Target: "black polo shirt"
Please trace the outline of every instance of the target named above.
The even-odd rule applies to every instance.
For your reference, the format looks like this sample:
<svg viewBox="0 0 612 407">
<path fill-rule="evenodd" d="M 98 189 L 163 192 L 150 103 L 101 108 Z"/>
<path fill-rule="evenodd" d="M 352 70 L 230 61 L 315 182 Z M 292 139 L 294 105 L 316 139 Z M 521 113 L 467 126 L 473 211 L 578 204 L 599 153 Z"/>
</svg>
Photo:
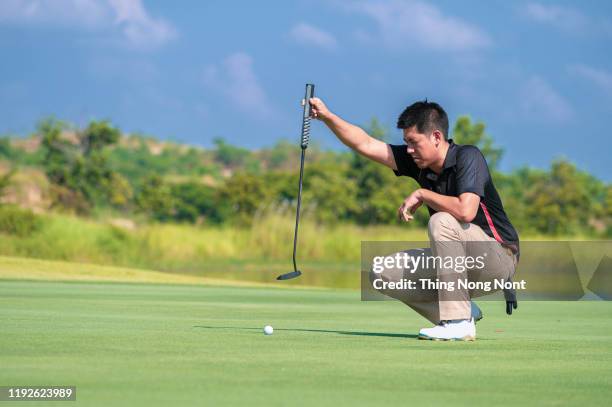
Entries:
<svg viewBox="0 0 612 407">
<path fill-rule="evenodd" d="M 477 214 L 471 223 L 478 225 L 490 236 L 505 246 L 511 247 L 513 251 L 518 252 L 519 236 L 504 210 L 502 202 L 493 182 L 485 159 L 481 152 L 476 146 L 455 144 L 451 138 L 441 174 L 437 174 L 429 168 L 420 169 L 408 153 L 406 145 L 390 145 L 393 153 L 398 170 L 393 172 L 398 176 L 408 176 L 414 178 L 421 187 L 446 196 L 458 196 L 463 193 L 468 192 L 476 194 L 480 197 L 480 203 Z M 430 216 L 437 212 L 428 207 Z"/>
</svg>

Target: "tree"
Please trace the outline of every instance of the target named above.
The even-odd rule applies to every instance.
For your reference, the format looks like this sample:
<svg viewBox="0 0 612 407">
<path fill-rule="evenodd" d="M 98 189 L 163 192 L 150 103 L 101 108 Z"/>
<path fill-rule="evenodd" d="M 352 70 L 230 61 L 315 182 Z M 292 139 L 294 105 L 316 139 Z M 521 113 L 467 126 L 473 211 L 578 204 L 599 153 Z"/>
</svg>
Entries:
<svg viewBox="0 0 612 407">
<path fill-rule="evenodd" d="M 10 139 L 7 137 L 0 137 L 0 157 L 3 157 L 10 158 L 12 153 L 12 148 L 10 143 Z"/>
<path fill-rule="evenodd" d="M 224 219 L 223 206 L 218 203 L 216 199 L 216 192 L 214 188 L 194 182 L 189 182 L 185 183 L 177 184 L 171 187 L 173 197 L 176 201 L 176 211 L 175 218 L 180 221 L 196 222 L 200 217 L 204 218 L 213 223 L 221 223 Z"/>
<path fill-rule="evenodd" d="M 12 178 L 16 171 L 14 168 L 4 174 L 0 175 L 0 199 L 4 195 L 5 189 L 9 186 L 11 182 L 11 178 Z"/>
<path fill-rule="evenodd" d="M 215 138 L 213 141 L 216 147 L 215 156 L 216 160 L 224 165 L 232 167 L 237 167 L 242 165 L 246 160 L 250 153 L 250 151 L 246 149 L 234 146 L 229 144 L 222 138 Z"/>
<path fill-rule="evenodd" d="M 612 185 L 608 185 L 606 188 L 605 203 L 605 216 L 610 217 L 612 217 Z"/>
<path fill-rule="evenodd" d="M 80 137 L 84 157 L 89 157 L 100 154 L 105 147 L 115 144 L 119 140 L 120 134 L 119 130 L 111 125 L 108 121 L 92 121 L 88 126 Z"/>
<path fill-rule="evenodd" d="M 395 222 L 397 218 L 397 210 L 405 198 L 418 187 L 414 180 L 398 179 L 390 169 L 353 152 L 349 172 L 357 187 L 356 200 L 358 207 L 355 218 L 358 222 L 364 224 L 389 223 Z M 373 118 L 368 126 L 363 127 L 365 131 L 374 138 L 384 141 L 388 139 L 387 130 L 381 126 L 377 119 Z M 416 216 L 418 224 L 427 223 L 427 217 L 423 211 L 424 216 L 419 212 Z"/>
<path fill-rule="evenodd" d="M 269 201 L 270 197 L 270 188 L 264 183 L 263 178 L 252 174 L 242 172 L 235 174 L 226 180 L 225 184 L 220 188 L 217 201 L 222 203 L 228 207 L 228 213 L 231 217 L 230 222 L 243 226 L 247 226 L 251 225 L 253 217 L 258 209 Z"/>
<path fill-rule="evenodd" d="M 41 136 L 43 149 L 46 151 L 44 164 L 47 176 L 51 183 L 57 186 L 56 190 L 62 193 L 56 196 L 72 196 L 79 197 L 85 200 L 89 206 L 101 203 L 117 204 L 123 199 L 118 197 L 118 187 L 125 193 L 123 198 L 129 199 L 131 195 L 124 179 L 110 169 L 107 160 L 105 148 L 117 142 L 121 133 L 107 121 L 93 121 L 81 132 L 74 131 L 65 123 L 51 118 L 41 122 L 38 127 L 38 131 Z M 67 200 L 62 199 L 57 202 L 64 203 L 73 202 L 73 198 Z M 68 131 L 72 132 L 72 138 L 64 133 Z"/>
<path fill-rule="evenodd" d="M 159 175 L 151 175 L 145 179 L 135 199 L 137 208 L 155 220 L 163 221 L 167 221 L 171 219 L 175 216 L 175 201 L 170 188 Z"/>
<path fill-rule="evenodd" d="M 501 148 L 494 145 L 493 138 L 485 132 L 485 124 L 481 122 L 472 123 L 469 116 L 462 116 L 457 119 L 452 133 L 452 137 L 455 143 L 460 144 L 465 144 L 477 146 L 483 154 L 492 172 L 496 171 L 499 163 L 503 155 L 504 150 Z"/>
<path fill-rule="evenodd" d="M 550 172 L 544 177 L 540 177 L 534 184 L 528 185 L 525 194 L 526 205 L 525 209 L 527 217 L 538 232 L 552 235 L 576 233 L 580 230 L 587 230 L 592 211 L 595 198 L 588 193 L 587 186 L 582 178 L 582 174 L 577 170 L 575 166 L 566 160 L 561 159 L 553 162 Z"/>
<path fill-rule="evenodd" d="M 356 214 L 357 220 L 361 224 L 378 223 L 384 219 L 380 210 L 387 202 L 382 202 L 383 206 L 378 205 L 372 206 L 372 197 L 376 195 L 376 191 L 384 188 L 387 183 L 391 182 L 391 172 L 386 168 L 362 156 L 353 150 L 350 168 L 350 173 L 356 184 L 357 188 L 357 192 L 355 198 L 358 203 L 359 208 Z M 372 118 L 368 126 L 364 126 L 364 131 L 373 137 L 382 141 L 386 138 L 386 130 L 381 126 L 376 118 Z M 385 200 L 394 198 L 389 197 Z"/>
<path fill-rule="evenodd" d="M 605 237 L 612 237 L 612 185 L 607 185 L 606 190 L 604 205 L 604 216 L 603 216 L 605 227 Z"/>
<path fill-rule="evenodd" d="M 109 193 L 108 198 L 111 205 L 117 208 L 126 209 L 129 207 L 133 197 L 133 190 L 131 185 L 127 179 L 118 173 L 113 172 L 111 173 L 110 182 L 108 187 Z"/>
<path fill-rule="evenodd" d="M 69 127 L 65 122 L 59 121 L 53 118 L 49 118 L 39 122 L 37 131 L 41 136 L 41 144 L 45 152 L 45 158 L 44 163 L 47 176 L 51 183 L 67 187 L 72 186 L 73 181 L 71 176 L 72 166 L 77 154 L 76 147 L 66 139 L 62 138 L 62 132 Z"/>
<path fill-rule="evenodd" d="M 369 124 L 362 128 L 369 134 L 369 135 L 381 141 L 388 142 L 389 138 L 388 133 L 388 129 L 385 128 L 376 117 L 372 117 Z"/>
<path fill-rule="evenodd" d="M 293 158 L 299 157 L 299 146 L 295 143 L 291 143 L 287 140 L 284 139 L 279 141 L 269 150 L 268 155 L 269 168 L 274 169 L 278 169 L 291 163 Z"/>
<path fill-rule="evenodd" d="M 118 129 L 111 126 L 108 121 L 92 121 L 84 131 L 79 136 L 81 155 L 75 162 L 73 169 L 78 187 L 90 202 L 107 202 L 111 194 L 114 183 L 118 178 L 116 174 L 111 170 L 107 163 L 107 158 L 104 151 L 106 147 L 116 143 L 118 141 L 120 133 Z"/>
<path fill-rule="evenodd" d="M 357 197 L 357 193 L 358 189 L 354 179 L 348 176 L 347 167 L 333 164 L 313 163 L 309 166 L 308 175 L 304 180 L 304 189 L 303 198 L 305 211 L 312 210 L 313 217 L 318 221 L 328 224 L 351 220 L 359 210 L 359 203 Z M 296 175 L 293 179 L 298 179 Z"/>
</svg>

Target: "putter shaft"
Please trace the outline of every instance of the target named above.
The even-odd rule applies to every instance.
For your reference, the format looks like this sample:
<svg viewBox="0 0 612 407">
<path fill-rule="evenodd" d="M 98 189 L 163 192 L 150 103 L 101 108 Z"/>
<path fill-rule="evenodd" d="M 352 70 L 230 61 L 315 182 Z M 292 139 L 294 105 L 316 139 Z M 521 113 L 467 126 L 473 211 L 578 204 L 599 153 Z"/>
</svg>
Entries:
<svg viewBox="0 0 612 407">
<path fill-rule="evenodd" d="M 301 141 L 300 145 L 301 149 L 300 172 L 299 177 L 299 184 L 297 202 L 295 227 L 294 232 L 293 253 L 292 258 L 294 271 L 278 276 L 276 280 L 282 280 L 291 279 L 300 276 L 301 272 L 297 268 L 296 259 L 298 235 L 302 188 L 305 156 L 305 152 L 308 145 L 310 134 L 310 120 L 311 108 L 309 100 L 314 96 L 314 84 L 307 84 L 304 101 L 304 107 L 302 125 Z"/>
</svg>

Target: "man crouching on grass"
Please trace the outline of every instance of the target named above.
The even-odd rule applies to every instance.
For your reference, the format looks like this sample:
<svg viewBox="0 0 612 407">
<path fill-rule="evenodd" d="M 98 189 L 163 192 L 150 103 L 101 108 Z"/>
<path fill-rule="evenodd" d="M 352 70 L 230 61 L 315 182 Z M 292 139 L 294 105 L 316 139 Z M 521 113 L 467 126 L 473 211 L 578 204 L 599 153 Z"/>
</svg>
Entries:
<svg viewBox="0 0 612 407">
<path fill-rule="evenodd" d="M 485 264 L 480 272 L 459 274 L 440 265 L 434 266 L 432 281 L 450 282 L 459 278 L 483 281 L 510 281 L 514 274 L 519 253 L 518 234 L 507 217 L 483 155 L 476 146 L 458 145 L 448 138 L 448 115 L 438 104 L 426 101 L 414 103 L 403 111 L 396 126 L 403 131 L 404 145 L 391 145 L 371 137 L 361 128 L 351 124 L 329 111 L 321 99 L 311 98 L 312 116 L 324 122 L 343 143 L 360 154 L 392 169 L 397 176 L 413 177 L 421 187 L 409 195 L 399 207 L 398 214 L 403 221 L 412 221 L 414 212 L 425 203 L 430 213 L 428 228 L 430 248 L 419 251 L 408 251 L 412 256 L 421 255 L 445 258 L 474 257 L 481 256 Z M 471 297 L 485 294 L 454 284 L 455 289 L 378 290 L 384 294 L 400 300 L 433 323 L 434 327 L 420 330 L 419 338 L 437 340 L 475 340 L 475 321 L 483 317 L 477 306 L 471 301 Z M 397 282 L 411 279 L 416 281 L 424 275 L 401 268 L 383 271 L 375 277 L 388 282 Z M 513 293 L 506 292 L 506 310 L 509 315 L 517 304 Z"/>
</svg>

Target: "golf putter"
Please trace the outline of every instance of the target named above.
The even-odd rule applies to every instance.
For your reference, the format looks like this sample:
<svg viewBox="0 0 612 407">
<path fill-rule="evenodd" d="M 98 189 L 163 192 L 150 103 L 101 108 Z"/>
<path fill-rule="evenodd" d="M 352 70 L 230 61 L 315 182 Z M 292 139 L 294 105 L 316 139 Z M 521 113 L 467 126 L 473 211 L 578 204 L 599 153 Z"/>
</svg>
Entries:
<svg viewBox="0 0 612 407">
<path fill-rule="evenodd" d="M 301 137 L 301 158 L 299 180 L 299 185 L 297 203 L 296 217 L 294 234 L 293 251 L 293 271 L 278 276 L 276 280 L 287 280 L 299 277 L 302 273 L 297 269 L 296 262 L 296 254 L 298 234 L 299 221 L 301 201 L 303 175 L 305 155 L 305 152 L 308 145 L 310 134 L 310 122 L 311 106 L 309 101 L 314 95 L 314 84 L 306 84 L 305 96 L 302 102 L 303 108 L 302 134 Z"/>
</svg>

